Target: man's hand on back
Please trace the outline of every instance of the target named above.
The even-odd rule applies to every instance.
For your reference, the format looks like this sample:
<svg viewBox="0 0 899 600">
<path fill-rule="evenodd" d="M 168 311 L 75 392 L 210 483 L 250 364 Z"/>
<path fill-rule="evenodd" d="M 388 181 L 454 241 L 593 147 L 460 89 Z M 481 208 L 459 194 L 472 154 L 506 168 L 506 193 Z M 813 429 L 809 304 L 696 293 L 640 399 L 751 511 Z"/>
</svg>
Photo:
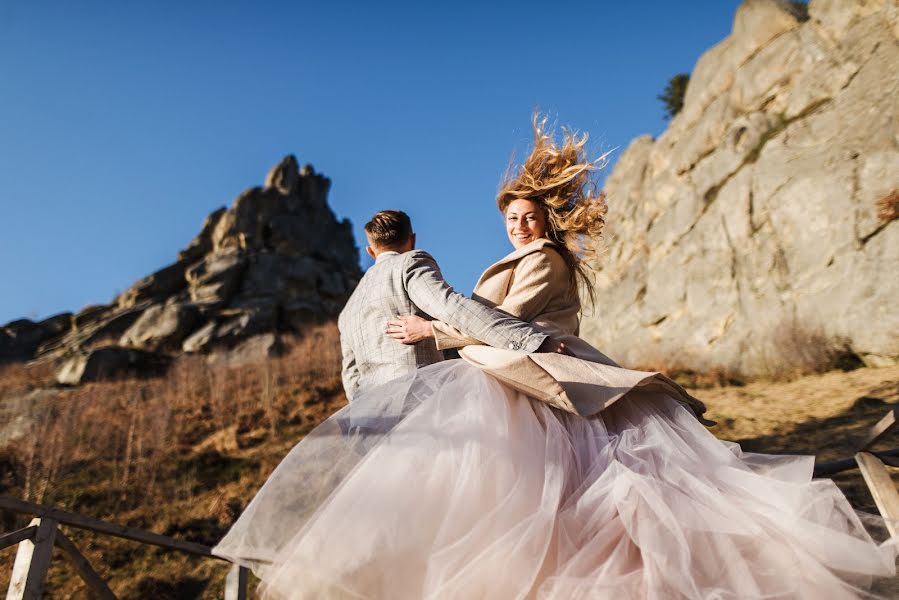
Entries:
<svg viewBox="0 0 899 600">
<path fill-rule="evenodd" d="M 537 348 L 536 352 L 541 353 L 557 353 L 569 356 L 575 356 L 565 345 L 564 342 L 561 341 L 552 337 L 547 337 L 541 345 Z"/>
</svg>

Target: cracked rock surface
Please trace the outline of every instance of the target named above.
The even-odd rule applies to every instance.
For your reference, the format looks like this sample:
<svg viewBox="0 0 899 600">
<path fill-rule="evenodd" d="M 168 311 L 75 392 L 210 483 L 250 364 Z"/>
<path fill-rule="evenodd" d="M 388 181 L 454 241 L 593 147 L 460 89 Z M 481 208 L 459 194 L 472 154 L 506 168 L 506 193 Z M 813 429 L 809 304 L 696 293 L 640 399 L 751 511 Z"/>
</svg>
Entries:
<svg viewBox="0 0 899 600">
<path fill-rule="evenodd" d="M 335 318 L 362 274 L 349 220 L 338 221 L 326 202 L 331 181 L 306 165 L 301 170 L 294 155 L 288 155 L 269 172 L 264 186 L 250 188 L 239 195 L 230 208 L 220 208 L 208 215 L 197 237 L 179 254 L 175 262 L 139 280 L 108 304 L 88 306 L 75 314 L 65 313 L 34 324 L 25 318 L 0 327 L 0 362 L 35 358 L 61 360 L 60 382 L 76 383 L 129 370 L 141 372 L 155 369 L 169 357 L 185 352 L 229 352 L 269 354 L 275 350 L 279 333 L 303 331 L 305 324 Z"/>
<path fill-rule="evenodd" d="M 691 76 L 683 108 L 657 140 L 644 135 L 632 141 L 607 181 L 609 221 L 597 265 L 597 306 L 582 324 L 585 337 L 623 364 L 655 368 L 720 369 L 749 376 L 770 375 L 785 367 L 801 368 L 839 352 L 853 354 L 872 367 L 897 363 L 899 354 L 899 221 L 884 222 L 877 217 L 877 202 L 899 188 L 899 9 L 895 0 L 812 0 L 807 20 L 776 0 L 747 0 L 737 9 L 732 34 L 700 57 Z"/>
</svg>

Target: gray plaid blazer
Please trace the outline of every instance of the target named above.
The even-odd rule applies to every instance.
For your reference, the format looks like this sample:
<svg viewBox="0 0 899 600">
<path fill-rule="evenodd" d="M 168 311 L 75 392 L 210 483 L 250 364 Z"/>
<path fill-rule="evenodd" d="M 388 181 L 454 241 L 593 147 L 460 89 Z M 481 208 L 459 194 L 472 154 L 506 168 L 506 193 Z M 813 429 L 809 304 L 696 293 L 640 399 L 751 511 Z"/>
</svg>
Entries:
<svg viewBox="0 0 899 600">
<path fill-rule="evenodd" d="M 455 291 L 444 280 L 436 262 L 426 251 L 415 250 L 406 253 L 384 252 L 378 255 L 376 262 L 364 275 L 339 316 L 338 320 L 343 358 L 343 382 L 348 398 L 352 399 L 358 390 L 370 388 L 412 372 L 417 368 L 442 361 L 443 355 L 432 338 L 413 345 L 404 345 L 386 335 L 387 320 L 400 315 L 415 314 L 428 319 L 436 319 L 452 325 L 473 338 L 491 346 L 533 352 L 541 345 L 547 336 L 529 325 L 502 312 L 490 308 Z"/>
</svg>

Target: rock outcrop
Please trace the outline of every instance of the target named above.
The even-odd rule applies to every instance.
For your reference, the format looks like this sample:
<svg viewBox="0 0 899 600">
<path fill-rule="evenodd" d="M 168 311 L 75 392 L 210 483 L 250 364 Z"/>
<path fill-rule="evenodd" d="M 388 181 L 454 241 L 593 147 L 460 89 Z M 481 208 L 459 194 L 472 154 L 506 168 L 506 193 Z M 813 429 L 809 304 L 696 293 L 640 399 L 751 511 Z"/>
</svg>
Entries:
<svg viewBox="0 0 899 600">
<path fill-rule="evenodd" d="M 294 155 L 284 158 L 266 177 L 265 187 L 254 187 L 240 194 L 229 209 L 220 208 L 208 216 L 196 238 L 181 252 L 175 262 L 136 282 L 107 305 L 88 306 L 76 314 L 64 313 L 36 324 L 24 319 L 0 327 L 0 361 L 39 358 L 63 359 L 60 380 L 70 384 L 119 373 L 122 369 L 142 371 L 145 364 L 157 368 L 166 358 L 184 352 L 235 350 L 244 359 L 248 352 L 274 352 L 280 332 L 300 331 L 305 324 L 336 317 L 361 275 L 349 221 L 338 222 L 326 202 L 330 181 L 307 165 L 301 170 Z"/>
<path fill-rule="evenodd" d="M 683 108 L 657 140 L 646 136 L 635 139 L 621 156 L 606 184 L 610 207 L 607 234 L 598 262 L 597 305 L 594 314 L 584 320 L 583 334 L 624 364 L 701 370 L 722 369 L 746 375 L 764 375 L 844 352 L 874 366 L 895 363 L 899 357 L 899 225 L 877 206 L 899 190 L 899 13 L 895 0 L 812 0 L 807 18 L 787 3 L 773 0 L 747 0 L 737 9 L 732 34 L 699 58 L 689 83 Z"/>
</svg>

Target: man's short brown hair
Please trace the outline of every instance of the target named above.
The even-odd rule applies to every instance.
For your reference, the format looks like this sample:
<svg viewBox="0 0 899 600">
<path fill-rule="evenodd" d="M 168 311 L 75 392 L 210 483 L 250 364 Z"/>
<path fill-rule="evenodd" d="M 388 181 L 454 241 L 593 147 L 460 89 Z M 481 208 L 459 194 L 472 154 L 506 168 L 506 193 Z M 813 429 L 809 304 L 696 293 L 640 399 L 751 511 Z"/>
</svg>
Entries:
<svg viewBox="0 0 899 600">
<path fill-rule="evenodd" d="M 396 210 L 386 210 L 376 213 L 368 223 L 363 227 L 371 247 L 390 249 L 398 247 L 407 242 L 412 234 L 411 220 L 406 213 Z"/>
</svg>

